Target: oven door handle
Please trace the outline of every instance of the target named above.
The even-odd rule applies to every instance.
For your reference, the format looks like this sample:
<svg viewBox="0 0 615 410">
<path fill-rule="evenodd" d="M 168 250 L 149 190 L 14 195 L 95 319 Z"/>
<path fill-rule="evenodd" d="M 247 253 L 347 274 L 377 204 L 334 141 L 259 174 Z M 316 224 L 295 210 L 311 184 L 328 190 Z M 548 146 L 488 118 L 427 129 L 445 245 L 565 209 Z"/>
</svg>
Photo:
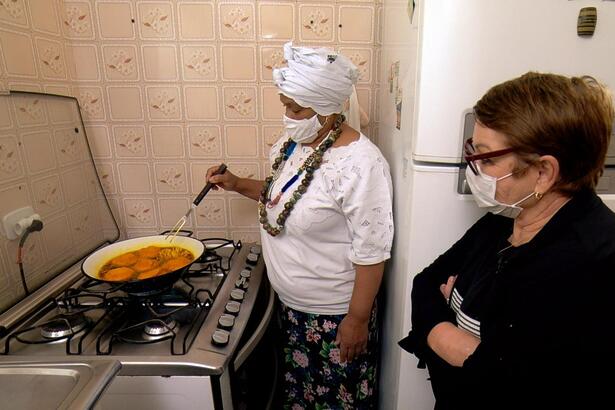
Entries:
<svg viewBox="0 0 615 410">
<path fill-rule="evenodd" d="M 233 369 L 239 369 L 255 348 L 262 338 L 270 322 L 273 315 L 275 296 L 274 290 L 269 287 L 269 296 L 266 309 L 260 323 L 246 343 L 237 354 L 233 363 Z"/>
</svg>

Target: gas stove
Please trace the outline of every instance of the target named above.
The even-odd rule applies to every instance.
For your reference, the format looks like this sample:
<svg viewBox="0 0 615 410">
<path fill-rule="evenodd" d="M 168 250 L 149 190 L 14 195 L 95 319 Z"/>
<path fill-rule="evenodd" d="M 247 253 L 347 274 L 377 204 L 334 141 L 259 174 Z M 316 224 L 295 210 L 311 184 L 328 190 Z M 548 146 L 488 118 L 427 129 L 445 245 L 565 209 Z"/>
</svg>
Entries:
<svg viewBox="0 0 615 410">
<path fill-rule="evenodd" d="M 155 295 L 135 296 L 122 290 L 122 285 L 100 282 L 81 275 L 80 266 L 75 265 L 34 294 L 0 317 L 0 365 L 56 362 L 69 363 L 73 362 L 114 360 L 121 364 L 121 369 L 111 384 L 110 391 L 122 389 L 122 380 L 129 376 L 152 376 L 161 384 L 164 376 L 187 376 L 211 379 L 210 385 L 212 404 L 209 408 L 232 408 L 230 369 L 234 370 L 240 367 L 262 335 L 272 314 L 273 296 L 266 281 L 260 246 L 215 238 L 201 240 L 207 250 L 173 286 Z M 195 403 L 202 402 L 202 398 L 193 397 Z M 255 305 L 264 306 L 254 313 Z M 247 327 L 251 333 L 243 334 Z"/>
</svg>

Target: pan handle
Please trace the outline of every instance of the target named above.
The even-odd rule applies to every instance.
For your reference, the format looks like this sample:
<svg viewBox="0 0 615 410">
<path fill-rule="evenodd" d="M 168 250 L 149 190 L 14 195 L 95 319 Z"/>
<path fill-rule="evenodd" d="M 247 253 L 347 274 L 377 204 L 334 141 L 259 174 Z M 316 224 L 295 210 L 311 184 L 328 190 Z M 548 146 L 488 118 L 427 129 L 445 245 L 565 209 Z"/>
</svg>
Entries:
<svg viewBox="0 0 615 410">
<path fill-rule="evenodd" d="M 212 187 L 214 184 L 208 182 L 205 186 L 197 196 L 193 202 L 194 206 L 198 206 L 202 200 Z M 223 174 L 226 171 L 227 167 L 223 162 L 219 167 L 214 173 L 213 175 Z"/>
</svg>

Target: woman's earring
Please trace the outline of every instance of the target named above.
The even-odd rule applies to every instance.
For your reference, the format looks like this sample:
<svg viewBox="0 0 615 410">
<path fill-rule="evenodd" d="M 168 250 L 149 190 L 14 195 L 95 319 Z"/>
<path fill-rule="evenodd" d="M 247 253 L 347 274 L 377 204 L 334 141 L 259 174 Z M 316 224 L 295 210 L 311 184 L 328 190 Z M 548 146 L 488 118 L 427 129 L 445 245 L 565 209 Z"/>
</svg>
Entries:
<svg viewBox="0 0 615 410">
<path fill-rule="evenodd" d="M 540 200 L 543 196 L 545 194 L 538 192 L 534 192 L 534 197 L 538 200 Z"/>
</svg>

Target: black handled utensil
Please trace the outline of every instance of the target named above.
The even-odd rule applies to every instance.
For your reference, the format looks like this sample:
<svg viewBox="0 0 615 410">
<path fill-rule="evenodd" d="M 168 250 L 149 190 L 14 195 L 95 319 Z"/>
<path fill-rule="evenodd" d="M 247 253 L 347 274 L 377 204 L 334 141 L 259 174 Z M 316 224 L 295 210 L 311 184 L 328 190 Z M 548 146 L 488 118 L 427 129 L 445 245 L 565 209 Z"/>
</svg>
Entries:
<svg viewBox="0 0 615 410">
<path fill-rule="evenodd" d="M 188 218 L 192 212 L 200 203 L 208 192 L 210 191 L 214 184 L 207 182 L 207 183 L 197 196 L 188 210 L 185 215 L 182 216 L 171 230 L 164 238 L 172 242 L 179 232 L 187 222 Z M 226 171 L 227 167 L 223 162 L 213 174 L 214 175 L 222 174 Z"/>
</svg>

